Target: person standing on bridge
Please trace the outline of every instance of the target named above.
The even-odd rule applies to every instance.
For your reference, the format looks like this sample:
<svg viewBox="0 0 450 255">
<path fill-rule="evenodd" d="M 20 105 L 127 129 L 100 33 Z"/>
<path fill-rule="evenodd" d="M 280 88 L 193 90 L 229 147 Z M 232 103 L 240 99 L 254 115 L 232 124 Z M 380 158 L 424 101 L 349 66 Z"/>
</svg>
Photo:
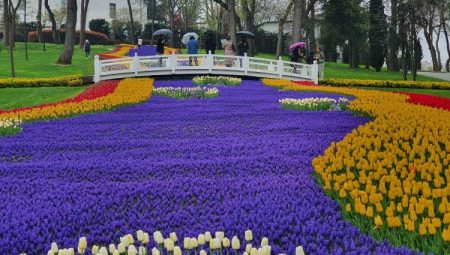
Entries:
<svg viewBox="0 0 450 255">
<path fill-rule="evenodd" d="M 244 57 L 248 52 L 249 49 L 249 45 L 245 37 L 243 36 L 242 36 L 240 41 L 237 46 L 238 54 L 238 56 Z M 242 67 L 242 58 L 240 58 L 240 67 Z"/>
<path fill-rule="evenodd" d="M 160 35 L 157 41 L 156 54 L 159 55 L 164 55 L 165 41 L 164 35 Z M 159 57 L 159 66 L 163 67 L 162 66 L 162 59 L 163 58 Z"/>
<path fill-rule="evenodd" d="M 231 40 L 229 34 L 223 44 L 224 54 L 225 55 L 235 56 L 235 47 L 232 41 Z M 234 59 L 232 58 L 226 58 L 225 61 L 225 65 L 228 67 L 232 67 Z"/>
<path fill-rule="evenodd" d="M 197 55 L 198 53 L 198 46 L 199 48 L 198 42 L 193 35 L 192 37 L 191 35 L 190 39 L 187 44 L 188 52 L 189 55 Z M 189 65 L 192 66 L 192 60 L 194 60 L 195 64 L 195 66 L 198 66 L 198 59 L 199 58 L 190 56 L 189 59 Z"/>
</svg>

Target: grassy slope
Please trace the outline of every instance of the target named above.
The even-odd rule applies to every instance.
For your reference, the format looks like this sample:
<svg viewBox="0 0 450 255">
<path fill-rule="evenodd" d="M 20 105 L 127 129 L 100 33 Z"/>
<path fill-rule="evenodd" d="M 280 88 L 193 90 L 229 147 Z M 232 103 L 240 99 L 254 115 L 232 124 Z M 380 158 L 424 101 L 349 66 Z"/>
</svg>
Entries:
<svg viewBox="0 0 450 255">
<path fill-rule="evenodd" d="M 73 56 L 72 65 L 66 66 L 55 64 L 63 48 L 64 45 L 46 44 L 46 52 L 43 51 L 43 45 L 38 43 L 28 43 L 29 60 L 25 61 L 25 44 L 18 42 L 14 54 L 16 73 L 16 77 L 32 78 L 45 77 L 58 77 L 68 75 L 79 74 L 88 76 L 94 74 L 93 57 L 86 59 L 83 51 L 79 46 L 75 46 L 75 50 Z M 0 53 L 0 78 L 10 77 L 11 74 L 10 69 L 9 52 L 3 48 Z M 114 46 L 108 46 L 92 45 L 91 56 L 104 52 L 114 48 Z"/>
<path fill-rule="evenodd" d="M 41 104 L 56 102 L 76 95 L 82 92 L 86 87 L 40 87 L 38 88 L 4 88 L 0 89 L 0 109 L 11 109 L 20 107 L 31 106 L 35 106 Z"/>
</svg>

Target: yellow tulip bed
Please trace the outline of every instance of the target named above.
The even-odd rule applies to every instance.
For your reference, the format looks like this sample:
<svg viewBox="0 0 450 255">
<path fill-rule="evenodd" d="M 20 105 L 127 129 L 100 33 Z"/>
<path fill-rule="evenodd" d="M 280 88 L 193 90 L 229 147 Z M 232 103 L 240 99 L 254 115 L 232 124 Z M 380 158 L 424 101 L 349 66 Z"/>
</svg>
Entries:
<svg viewBox="0 0 450 255">
<path fill-rule="evenodd" d="M 66 100 L 59 103 L 39 106 L 35 107 L 19 109 L 4 112 L 0 112 L 0 122 L 5 120 L 13 119 L 17 119 L 23 122 L 28 121 L 65 117 L 84 113 L 100 111 L 112 109 L 119 106 L 139 103 L 147 100 L 151 95 L 153 88 L 153 79 L 142 78 L 140 79 L 127 79 L 120 81 L 117 85 L 113 83 L 113 92 L 106 94 L 102 91 L 96 91 L 83 97 L 79 97 L 75 99 Z M 110 89 L 103 85 L 103 88 Z M 117 81 L 108 81 L 113 82 L 117 83 Z"/>
<path fill-rule="evenodd" d="M 319 81 L 321 85 L 326 85 L 342 87 L 373 87 L 396 88 L 410 88 L 437 89 L 441 89 L 450 90 L 450 82 L 430 81 L 405 81 L 383 80 L 369 80 L 347 79 L 327 79 Z"/>
<path fill-rule="evenodd" d="M 342 141 L 334 143 L 320 156 L 313 160 L 313 165 L 318 182 L 328 194 L 340 203 L 344 216 L 358 226 L 363 232 L 371 234 L 376 239 L 387 239 L 395 245 L 405 245 L 423 252 L 432 252 L 436 254 L 448 254 L 450 250 L 450 171 L 449 167 L 450 157 L 450 111 L 406 103 L 409 96 L 379 91 L 370 91 L 357 89 L 319 86 L 302 86 L 289 81 L 265 79 L 263 84 L 284 90 L 329 92 L 356 96 L 355 100 L 349 103 L 349 109 L 356 112 L 369 114 L 374 119 L 365 125 L 359 127 L 346 136 Z"/>
<path fill-rule="evenodd" d="M 42 87 L 65 86 L 83 86 L 83 81 L 80 75 L 73 76 L 69 76 L 52 78 L 12 78 L 0 79 L 0 88 L 13 87 Z"/>
</svg>

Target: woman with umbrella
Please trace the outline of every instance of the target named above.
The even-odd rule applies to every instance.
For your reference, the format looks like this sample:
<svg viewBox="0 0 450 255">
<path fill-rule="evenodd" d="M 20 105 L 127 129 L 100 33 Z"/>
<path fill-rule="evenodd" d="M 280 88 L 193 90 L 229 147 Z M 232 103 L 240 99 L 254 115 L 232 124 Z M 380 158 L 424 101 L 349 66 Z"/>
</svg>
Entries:
<svg viewBox="0 0 450 255">
<path fill-rule="evenodd" d="M 187 41 L 188 54 L 190 55 L 194 55 L 198 54 L 198 42 L 195 38 L 194 36 L 190 36 L 190 38 L 188 42 Z M 198 61 L 197 57 L 189 57 L 189 65 L 192 66 L 192 59 L 194 59 L 195 65 L 198 66 Z"/>
<path fill-rule="evenodd" d="M 248 53 L 249 47 L 249 45 L 247 41 L 245 36 L 241 36 L 241 38 L 240 43 L 239 41 L 237 48 L 239 57 L 240 56 L 245 56 L 246 53 Z M 242 58 L 240 58 L 240 65 L 242 68 Z"/>
<path fill-rule="evenodd" d="M 165 38 L 163 34 L 162 33 L 159 37 L 157 41 L 156 54 L 159 55 L 164 55 L 165 42 Z M 162 59 L 160 56 L 159 61 L 159 65 L 162 66 Z"/>
</svg>

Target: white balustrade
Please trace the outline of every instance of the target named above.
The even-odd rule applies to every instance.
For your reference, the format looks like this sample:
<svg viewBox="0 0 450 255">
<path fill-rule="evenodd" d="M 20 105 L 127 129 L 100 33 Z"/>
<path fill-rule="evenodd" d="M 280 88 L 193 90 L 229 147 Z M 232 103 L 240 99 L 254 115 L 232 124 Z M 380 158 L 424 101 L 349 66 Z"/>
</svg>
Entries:
<svg viewBox="0 0 450 255">
<path fill-rule="evenodd" d="M 319 73 L 323 79 L 323 66 L 319 66 L 316 61 L 311 65 L 284 61 L 280 58 L 276 60 L 267 59 L 244 56 L 214 55 L 210 54 L 198 54 L 194 55 L 180 54 L 149 56 L 137 56 L 105 60 L 100 60 L 98 56 L 95 56 L 95 72 L 94 81 L 97 82 L 103 80 L 123 78 L 128 77 L 151 76 L 182 74 L 204 75 L 205 74 L 245 76 L 272 78 L 278 78 L 292 80 L 305 80 L 314 81 L 317 85 L 319 78 Z"/>
</svg>

